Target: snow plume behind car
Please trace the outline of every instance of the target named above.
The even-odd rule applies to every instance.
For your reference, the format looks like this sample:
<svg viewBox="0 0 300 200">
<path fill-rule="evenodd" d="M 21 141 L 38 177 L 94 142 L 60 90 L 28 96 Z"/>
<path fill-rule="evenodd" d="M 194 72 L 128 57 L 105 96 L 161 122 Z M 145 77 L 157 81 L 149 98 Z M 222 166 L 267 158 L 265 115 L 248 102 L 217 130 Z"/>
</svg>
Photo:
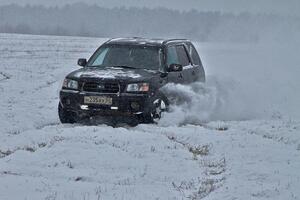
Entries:
<svg viewBox="0 0 300 200">
<path fill-rule="evenodd" d="M 165 114 L 160 124 L 163 125 L 179 125 L 192 124 L 199 125 L 210 121 L 221 120 L 225 121 L 232 120 L 244 120 L 257 118 L 262 114 L 256 109 L 250 108 L 246 98 L 238 84 L 232 80 L 219 80 L 214 77 L 208 77 L 210 78 L 207 83 L 203 83 L 197 82 L 190 85 L 170 84 L 166 85 L 163 89 L 168 95 L 172 97 L 169 101 L 174 104 L 172 105 L 169 113 Z"/>
</svg>

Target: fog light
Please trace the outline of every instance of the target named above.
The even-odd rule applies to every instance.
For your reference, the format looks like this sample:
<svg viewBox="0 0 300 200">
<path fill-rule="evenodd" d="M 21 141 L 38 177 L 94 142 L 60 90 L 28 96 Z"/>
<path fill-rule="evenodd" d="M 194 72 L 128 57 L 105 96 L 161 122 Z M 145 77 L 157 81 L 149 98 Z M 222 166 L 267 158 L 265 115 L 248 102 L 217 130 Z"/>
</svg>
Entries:
<svg viewBox="0 0 300 200">
<path fill-rule="evenodd" d="M 139 103 L 135 102 L 131 102 L 131 108 L 136 111 L 137 110 L 141 109 L 140 108 L 140 107 Z"/>
<path fill-rule="evenodd" d="M 79 107 L 83 110 L 88 110 L 88 108 L 89 110 L 88 105 L 82 105 Z"/>
</svg>

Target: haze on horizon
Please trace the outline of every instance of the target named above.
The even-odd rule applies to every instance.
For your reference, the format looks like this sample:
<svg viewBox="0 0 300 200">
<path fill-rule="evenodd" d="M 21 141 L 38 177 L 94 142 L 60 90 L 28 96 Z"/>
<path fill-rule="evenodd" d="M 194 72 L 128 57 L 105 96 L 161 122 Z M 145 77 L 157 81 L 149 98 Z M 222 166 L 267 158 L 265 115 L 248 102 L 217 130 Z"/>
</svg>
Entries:
<svg viewBox="0 0 300 200">
<path fill-rule="evenodd" d="M 162 7 L 179 10 L 188 10 L 195 9 L 201 11 L 215 11 L 237 13 L 245 12 L 256 13 L 269 13 L 284 15 L 289 15 L 300 16 L 300 1 L 298 0 L 233 0 L 184 0 L 186 1 L 178 0 L 154 0 L 150 1 L 146 0 L 128 0 L 124 1 L 118 0 L 55 0 L 48 1 L 50 0 L 0 0 L 0 5 L 16 4 L 21 5 L 33 5 L 56 6 L 63 6 L 69 4 L 81 2 L 89 4 L 95 4 L 99 6 L 106 7 L 145 7 L 149 8 Z"/>
</svg>

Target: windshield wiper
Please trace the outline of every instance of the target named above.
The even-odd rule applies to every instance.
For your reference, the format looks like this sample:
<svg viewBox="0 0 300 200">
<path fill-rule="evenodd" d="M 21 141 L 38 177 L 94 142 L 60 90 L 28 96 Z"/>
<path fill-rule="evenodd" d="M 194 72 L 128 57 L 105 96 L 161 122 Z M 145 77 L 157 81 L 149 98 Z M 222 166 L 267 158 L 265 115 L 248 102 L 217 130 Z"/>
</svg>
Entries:
<svg viewBox="0 0 300 200">
<path fill-rule="evenodd" d="M 116 65 L 114 66 L 110 66 L 108 67 L 119 68 L 117 67 L 122 68 L 133 69 L 137 69 L 137 68 L 129 66 L 123 65 Z"/>
<path fill-rule="evenodd" d="M 116 65 L 112 66 L 98 65 L 95 65 L 91 66 L 86 66 L 89 67 L 105 67 L 118 68 L 122 68 L 133 69 L 137 69 L 137 68 L 129 66 L 123 65 Z"/>
</svg>

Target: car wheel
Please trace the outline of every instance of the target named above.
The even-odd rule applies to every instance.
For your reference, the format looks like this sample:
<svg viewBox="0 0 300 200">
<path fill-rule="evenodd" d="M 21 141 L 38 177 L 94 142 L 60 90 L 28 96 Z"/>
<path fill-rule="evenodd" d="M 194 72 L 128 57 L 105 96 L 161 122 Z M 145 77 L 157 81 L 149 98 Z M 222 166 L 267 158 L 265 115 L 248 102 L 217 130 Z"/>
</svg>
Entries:
<svg viewBox="0 0 300 200">
<path fill-rule="evenodd" d="M 163 117 L 164 113 L 168 111 L 169 104 L 167 98 L 162 94 L 160 94 L 156 96 L 157 97 L 153 99 L 152 103 L 151 107 L 152 106 L 151 112 L 146 115 L 145 120 L 146 123 L 158 123 L 161 118 Z"/>
<path fill-rule="evenodd" d="M 74 113 L 68 111 L 64 109 L 60 103 L 59 102 L 58 109 L 59 118 L 62 124 L 63 123 L 71 123 L 71 124 L 76 122 L 75 118 L 74 117 Z"/>
</svg>

